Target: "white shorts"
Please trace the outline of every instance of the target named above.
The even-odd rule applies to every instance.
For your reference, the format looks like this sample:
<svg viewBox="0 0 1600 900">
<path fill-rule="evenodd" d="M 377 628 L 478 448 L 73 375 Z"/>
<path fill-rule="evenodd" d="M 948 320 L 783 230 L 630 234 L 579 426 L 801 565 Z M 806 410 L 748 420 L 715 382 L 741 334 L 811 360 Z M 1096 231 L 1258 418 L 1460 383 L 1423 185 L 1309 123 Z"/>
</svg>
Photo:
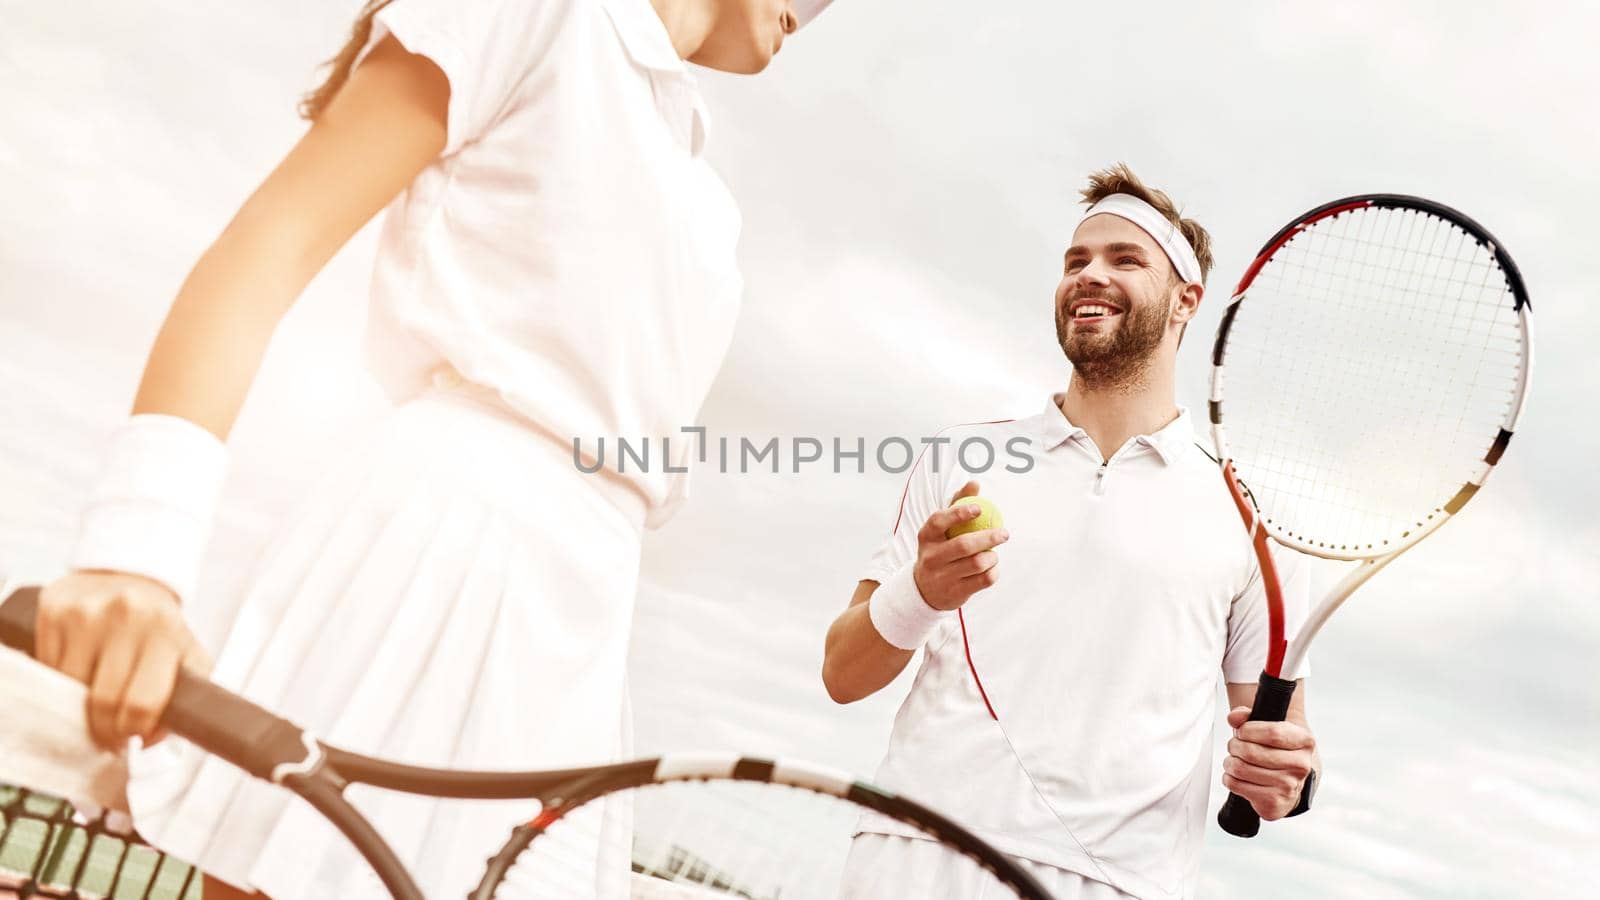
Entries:
<svg viewBox="0 0 1600 900">
<path fill-rule="evenodd" d="M 863 833 L 853 839 L 839 896 L 841 900 L 884 900 L 888 898 L 938 898 L 942 900 L 1011 900 L 1016 895 L 974 863 L 932 841 L 894 835 Z M 1089 879 L 1077 873 L 1021 858 L 1011 857 L 1046 889 L 1055 900 L 1133 900 L 1132 896 L 1102 882 Z"/>
<path fill-rule="evenodd" d="M 461 768 L 532 769 L 598 764 L 630 754 L 625 669 L 644 512 L 613 502 L 595 477 L 578 472 L 567 449 L 490 403 L 463 391 L 437 388 L 398 408 L 330 474 L 266 551 L 215 666 L 214 679 L 345 749 L 412 763 Z M 387 897 L 365 862 L 305 803 L 175 739 L 132 756 L 129 798 L 137 829 L 152 843 L 227 882 L 281 899 Z M 534 809 L 529 802 L 434 800 L 356 787 L 347 793 L 413 871 L 428 897 L 462 897 L 481 877 L 485 861 Z M 627 879 L 627 805 L 614 804 L 591 817 L 621 858 L 596 860 L 598 838 L 571 870 Z M 562 897 L 617 896 L 615 888 L 603 884 L 562 888 Z"/>
</svg>

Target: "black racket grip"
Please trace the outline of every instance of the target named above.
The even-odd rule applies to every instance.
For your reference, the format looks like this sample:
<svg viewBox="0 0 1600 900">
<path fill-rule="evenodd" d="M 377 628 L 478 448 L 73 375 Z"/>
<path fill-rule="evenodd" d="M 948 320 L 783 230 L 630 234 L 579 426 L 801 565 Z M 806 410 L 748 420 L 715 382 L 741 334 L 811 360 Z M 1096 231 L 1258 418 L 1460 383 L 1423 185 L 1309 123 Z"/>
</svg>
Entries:
<svg viewBox="0 0 1600 900">
<path fill-rule="evenodd" d="M 16 589 L 0 605 L 0 644 L 30 656 L 34 655 L 35 622 L 40 591 L 38 587 L 29 586 Z"/>
<path fill-rule="evenodd" d="M 1260 676 L 1257 693 L 1249 716 L 1250 721 L 1270 721 L 1277 722 L 1285 720 L 1296 688 L 1296 681 L 1280 679 L 1264 672 Z M 1254 837 L 1260 829 L 1260 818 L 1249 801 L 1231 792 L 1218 814 L 1217 821 L 1221 828 L 1229 834 L 1244 838 Z"/>
<path fill-rule="evenodd" d="M 305 762 L 310 755 L 301 729 L 255 704 L 186 670 L 180 670 L 171 699 L 160 719 L 161 725 L 205 750 L 228 761 L 259 778 L 272 780 L 273 772 L 280 764 Z M 0 606 L 0 643 L 32 656 L 35 645 L 35 628 L 40 590 L 36 585 L 16 589 Z"/>
</svg>

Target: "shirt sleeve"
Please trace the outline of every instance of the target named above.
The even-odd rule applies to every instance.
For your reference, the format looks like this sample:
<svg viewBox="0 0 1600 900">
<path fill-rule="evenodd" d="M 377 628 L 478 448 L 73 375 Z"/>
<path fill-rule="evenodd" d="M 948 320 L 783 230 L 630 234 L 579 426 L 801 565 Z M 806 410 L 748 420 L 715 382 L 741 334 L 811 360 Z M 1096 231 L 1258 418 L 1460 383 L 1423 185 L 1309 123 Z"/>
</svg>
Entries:
<svg viewBox="0 0 1600 900">
<path fill-rule="evenodd" d="M 501 115 L 513 106 L 520 89 L 541 62 L 551 56 L 551 46 L 572 0 L 395 0 L 375 13 L 371 35 L 357 60 L 357 65 L 384 38 L 392 34 L 407 51 L 428 58 L 442 70 L 450 84 L 446 145 L 441 155 L 450 156 L 485 133 Z"/>
<path fill-rule="evenodd" d="M 860 575 L 860 579 L 883 582 L 904 566 L 915 561 L 918 549 L 918 533 L 932 514 L 947 505 L 949 498 L 946 491 L 950 452 L 947 446 L 939 461 L 942 465 L 936 465 L 926 446 L 908 474 L 892 532 L 875 552 Z"/>
<path fill-rule="evenodd" d="M 1268 610 L 1259 566 L 1252 565 L 1250 578 L 1245 588 L 1233 601 L 1228 621 L 1228 636 L 1223 661 L 1224 679 L 1229 683 L 1257 683 L 1265 665 L 1267 652 Z M 1305 555 L 1269 541 L 1269 551 L 1273 555 L 1282 587 L 1286 640 L 1292 641 L 1308 617 L 1310 601 L 1310 560 Z M 1297 672 L 1286 676 L 1292 680 L 1310 676 L 1310 663 L 1308 657 L 1303 660 Z"/>
</svg>

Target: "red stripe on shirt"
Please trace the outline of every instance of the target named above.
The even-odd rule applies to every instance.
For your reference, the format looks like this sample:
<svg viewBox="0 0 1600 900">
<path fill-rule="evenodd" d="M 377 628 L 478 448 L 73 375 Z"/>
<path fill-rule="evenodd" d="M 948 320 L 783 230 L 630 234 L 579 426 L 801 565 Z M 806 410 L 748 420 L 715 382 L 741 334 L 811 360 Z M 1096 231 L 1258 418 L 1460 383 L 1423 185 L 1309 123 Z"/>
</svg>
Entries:
<svg viewBox="0 0 1600 900">
<path fill-rule="evenodd" d="M 958 619 L 962 633 L 963 646 L 969 669 L 991 719 L 999 721 L 983 687 L 972 659 L 963 612 L 958 609 Z M 911 478 L 908 474 L 891 534 L 897 533 L 904 514 L 905 502 L 909 492 Z M 1009 419 L 967 423 L 961 423 L 942 430 L 939 434 L 952 428 L 980 425 L 1007 424 L 1018 420 Z M 926 444 L 912 467 L 913 472 L 926 454 L 931 444 Z"/>
<path fill-rule="evenodd" d="M 908 475 L 902 495 L 894 524 L 890 534 L 897 533 L 904 513 L 905 500 L 908 495 L 911 477 Z M 975 425 L 981 425 L 1004 424 L 1016 421 L 1016 419 L 1006 419 L 967 423 L 960 423 L 941 430 L 935 437 L 952 428 L 965 427 Z M 926 444 L 912 467 L 912 472 L 919 465 L 926 454 L 931 444 Z"/>
<path fill-rule="evenodd" d="M 998 721 L 998 717 L 995 712 L 979 677 L 972 659 L 967 634 L 963 611 L 958 609 L 958 620 L 962 631 L 963 645 L 970 672 L 992 720 Z"/>
</svg>

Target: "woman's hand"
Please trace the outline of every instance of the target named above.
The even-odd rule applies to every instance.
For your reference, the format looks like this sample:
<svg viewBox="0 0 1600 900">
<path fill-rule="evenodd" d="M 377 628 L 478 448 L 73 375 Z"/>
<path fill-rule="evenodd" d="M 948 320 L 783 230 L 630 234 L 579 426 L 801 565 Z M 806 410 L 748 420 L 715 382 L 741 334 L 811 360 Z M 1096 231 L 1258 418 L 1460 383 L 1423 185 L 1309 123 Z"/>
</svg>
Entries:
<svg viewBox="0 0 1600 900">
<path fill-rule="evenodd" d="M 159 718 L 171 696 L 180 666 L 202 675 L 210 672 L 211 660 L 183 621 L 177 597 L 164 584 L 138 575 L 104 571 L 77 571 L 54 582 L 41 591 L 36 628 L 35 658 L 89 686 L 87 714 L 92 740 L 110 750 L 122 750 L 130 737 L 139 737 L 148 744 L 160 739 Z"/>
</svg>

